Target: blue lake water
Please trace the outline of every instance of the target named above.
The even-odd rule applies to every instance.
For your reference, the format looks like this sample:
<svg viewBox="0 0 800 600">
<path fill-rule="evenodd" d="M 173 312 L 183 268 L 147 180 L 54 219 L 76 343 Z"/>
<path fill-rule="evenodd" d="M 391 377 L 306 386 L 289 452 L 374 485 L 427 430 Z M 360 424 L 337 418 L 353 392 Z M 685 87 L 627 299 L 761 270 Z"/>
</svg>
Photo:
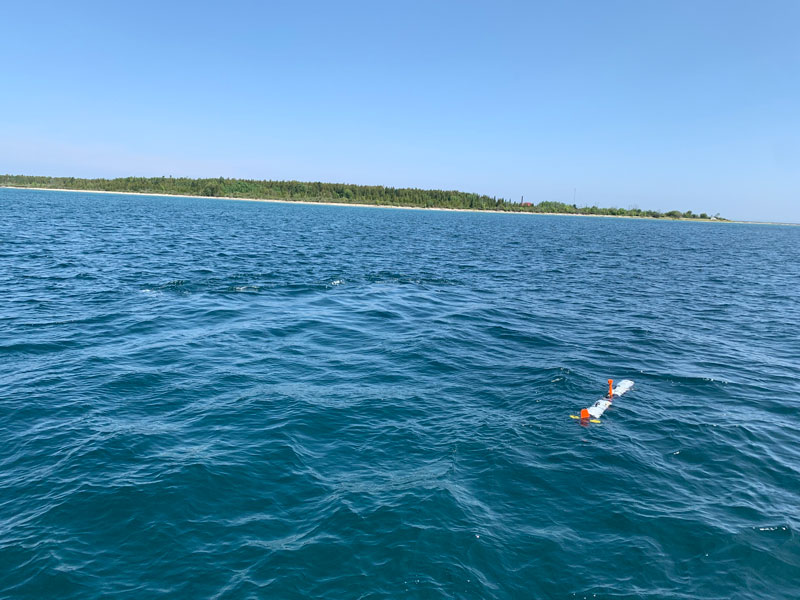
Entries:
<svg viewBox="0 0 800 600">
<path fill-rule="evenodd" d="M 632 598 L 797 599 L 800 586 L 800 227 L 399 210 L 2 189 L 0 204 L 0 598 Z M 615 402 L 599 423 L 584 427 L 568 417 L 604 395 L 607 378 L 636 380 L 635 389 Z"/>
</svg>

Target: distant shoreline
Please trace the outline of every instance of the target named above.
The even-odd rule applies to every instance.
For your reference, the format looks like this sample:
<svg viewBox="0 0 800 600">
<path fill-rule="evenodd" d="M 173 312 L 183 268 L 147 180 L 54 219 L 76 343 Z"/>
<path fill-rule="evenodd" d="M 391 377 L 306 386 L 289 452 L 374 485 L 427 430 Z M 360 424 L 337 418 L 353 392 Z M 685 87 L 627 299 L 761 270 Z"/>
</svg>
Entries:
<svg viewBox="0 0 800 600">
<path fill-rule="evenodd" d="M 129 192 L 98 190 L 85 190 L 30 186 L 0 185 L 0 189 L 40 190 L 79 193 L 144 196 L 184 198 L 200 198 L 218 200 L 315 205 L 334 206 L 345 206 L 369 208 L 456 212 L 556 216 L 596 218 L 638 219 L 656 221 L 697 222 L 704 223 L 729 223 L 796 226 L 800 224 L 772 222 L 746 221 L 734 221 L 725 219 L 677 218 L 663 216 L 658 218 L 645 216 L 621 215 L 610 215 L 544 212 L 512 211 L 507 211 L 492 209 L 473 209 L 403 206 L 305 200 L 296 200 L 215 196 L 137 192 Z"/>
</svg>

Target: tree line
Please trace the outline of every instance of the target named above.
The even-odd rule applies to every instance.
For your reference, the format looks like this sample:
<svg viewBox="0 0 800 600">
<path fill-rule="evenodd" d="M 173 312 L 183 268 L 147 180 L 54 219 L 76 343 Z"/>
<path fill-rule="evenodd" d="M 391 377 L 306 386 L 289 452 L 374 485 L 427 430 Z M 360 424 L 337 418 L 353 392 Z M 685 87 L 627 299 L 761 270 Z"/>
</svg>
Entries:
<svg viewBox="0 0 800 600">
<path fill-rule="evenodd" d="M 664 212 L 634 208 L 621 208 L 579 207 L 573 204 L 543 200 L 539 203 L 513 202 L 507 199 L 457 191 L 433 190 L 312 182 L 214 178 L 199 179 L 164 177 L 128 177 L 111 179 L 12 175 L 1 175 L 0 185 L 37 188 L 58 188 L 74 190 L 174 194 L 195 196 L 264 199 L 406 207 L 487 210 L 515 212 L 624 216 L 660 218 L 705 219 L 710 217 L 705 213 L 695 214 L 691 211 L 682 212 L 675 210 Z"/>
</svg>

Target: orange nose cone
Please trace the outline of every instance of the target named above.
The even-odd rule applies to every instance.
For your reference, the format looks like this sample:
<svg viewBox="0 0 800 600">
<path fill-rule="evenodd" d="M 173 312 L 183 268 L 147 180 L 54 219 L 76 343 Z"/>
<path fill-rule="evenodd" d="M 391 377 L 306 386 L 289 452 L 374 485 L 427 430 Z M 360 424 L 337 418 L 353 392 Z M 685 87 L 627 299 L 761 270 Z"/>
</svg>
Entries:
<svg viewBox="0 0 800 600">
<path fill-rule="evenodd" d="M 608 379 L 608 397 L 612 397 L 613 395 L 613 379 Z"/>
<path fill-rule="evenodd" d="M 580 416 L 582 419 L 586 419 L 590 418 L 590 413 L 589 415 L 588 409 L 582 409 L 580 415 Z"/>
</svg>

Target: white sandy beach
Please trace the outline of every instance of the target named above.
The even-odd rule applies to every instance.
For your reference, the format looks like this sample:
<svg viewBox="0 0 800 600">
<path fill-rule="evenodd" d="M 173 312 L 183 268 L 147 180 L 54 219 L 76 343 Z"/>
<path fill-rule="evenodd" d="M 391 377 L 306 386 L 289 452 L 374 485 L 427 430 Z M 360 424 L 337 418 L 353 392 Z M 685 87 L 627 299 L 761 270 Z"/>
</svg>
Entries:
<svg viewBox="0 0 800 600">
<path fill-rule="evenodd" d="M 642 216 L 616 215 L 601 215 L 515 211 L 507 211 L 491 209 L 468 209 L 429 207 L 417 207 L 353 203 L 321 201 L 251 198 L 220 196 L 211 196 L 189 195 L 157 193 L 107 191 L 97 190 L 77 190 L 60 188 L 38 187 L 10 186 L 0 186 L 0 189 L 33 189 L 65 192 L 121 195 L 211 199 L 241 201 L 336 206 L 344 206 L 387 209 L 482 213 L 557 216 L 597 218 L 613 218 L 642 219 L 664 221 L 735 223 L 775 225 L 798 225 L 790 223 L 783 223 L 702 219 L 675 219 L 668 217 L 662 217 L 658 218 Z"/>
</svg>

